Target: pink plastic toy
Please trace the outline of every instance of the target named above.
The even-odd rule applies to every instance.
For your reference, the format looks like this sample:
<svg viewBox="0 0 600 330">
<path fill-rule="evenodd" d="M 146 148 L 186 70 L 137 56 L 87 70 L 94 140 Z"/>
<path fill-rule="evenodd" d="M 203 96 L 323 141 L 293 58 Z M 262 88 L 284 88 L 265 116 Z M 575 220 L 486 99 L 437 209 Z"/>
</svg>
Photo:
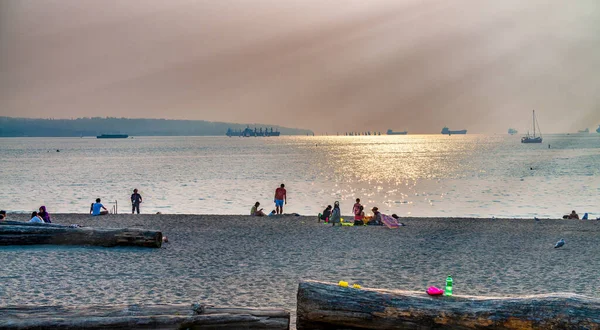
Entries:
<svg viewBox="0 0 600 330">
<path fill-rule="evenodd" d="M 442 295 L 444 292 L 445 291 L 436 287 L 432 286 L 433 287 L 429 287 L 426 292 L 427 292 L 428 295 L 432 295 L 433 296 L 438 295 Z"/>
</svg>

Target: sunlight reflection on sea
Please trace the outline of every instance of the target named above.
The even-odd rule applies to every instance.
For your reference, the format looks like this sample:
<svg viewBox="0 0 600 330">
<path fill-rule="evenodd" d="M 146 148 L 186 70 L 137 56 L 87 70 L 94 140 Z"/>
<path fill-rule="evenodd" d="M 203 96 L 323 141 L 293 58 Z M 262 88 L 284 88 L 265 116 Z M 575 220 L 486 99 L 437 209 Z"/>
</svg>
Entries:
<svg viewBox="0 0 600 330">
<path fill-rule="evenodd" d="M 273 208 L 273 191 L 281 182 L 287 185 L 289 202 L 284 211 L 307 215 L 318 213 L 327 205 L 339 199 L 344 214 L 350 213 L 354 199 L 359 197 L 368 210 L 376 205 L 385 213 L 416 216 L 523 217 L 558 217 L 572 209 L 600 216 L 598 201 L 600 196 L 600 135 L 585 136 L 549 135 L 541 145 L 522 145 L 517 136 L 497 135 L 490 136 L 478 135 L 448 136 L 438 135 L 376 136 L 345 137 L 337 136 L 257 138 L 197 137 L 136 137 L 132 139 L 101 140 L 89 138 L 0 138 L 0 163 L 2 170 L 0 189 L 0 208 L 15 211 L 30 212 L 45 204 L 51 212 L 87 212 L 92 201 L 99 196 L 108 207 L 112 201 L 118 200 L 120 213 L 129 211 L 131 189 L 138 188 L 143 196 L 142 213 L 173 213 L 246 214 L 256 200 L 268 211 Z"/>
</svg>

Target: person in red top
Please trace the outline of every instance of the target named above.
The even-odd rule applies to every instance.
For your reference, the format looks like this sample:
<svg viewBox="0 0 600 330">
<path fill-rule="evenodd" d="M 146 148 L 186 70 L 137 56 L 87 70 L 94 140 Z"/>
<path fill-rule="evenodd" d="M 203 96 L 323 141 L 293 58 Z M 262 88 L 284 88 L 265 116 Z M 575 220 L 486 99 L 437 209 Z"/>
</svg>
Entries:
<svg viewBox="0 0 600 330">
<path fill-rule="evenodd" d="M 276 213 L 279 214 L 283 214 L 283 205 L 288 203 L 287 202 L 285 186 L 284 184 L 281 184 L 279 188 L 276 189 L 274 199 L 275 204 L 276 208 Z"/>
</svg>

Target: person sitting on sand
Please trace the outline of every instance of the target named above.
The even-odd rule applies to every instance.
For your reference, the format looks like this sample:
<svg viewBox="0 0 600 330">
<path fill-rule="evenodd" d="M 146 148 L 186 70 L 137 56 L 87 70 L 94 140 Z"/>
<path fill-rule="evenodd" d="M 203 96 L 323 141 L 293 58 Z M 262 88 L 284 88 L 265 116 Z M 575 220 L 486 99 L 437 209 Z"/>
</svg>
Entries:
<svg viewBox="0 0 600 330">
<path fill-rule="evenodd" d="M 355 214 L 354 219 L 354 225 L 356 226 L 360 226 L 364 225 L 364 220 L 365 216 L 364 212 L 364 208 L 361 204 L 357 210 L 357 214 Z"/>
<path fill-rule="evenodd" d="M 258 209 L 258 206 L 261 204 L 257 201 L 251 209 L 251 216 L 266 216 L 266 215 L 262 210 L 264 209 Z"/>
<path fill-rule="evenodd" d="M 46 207 L 44 206 L 40 206 L 39 211 L 37 214 L 45 223 L 50 223 L 52 222 L 49 214 L 46 210 Z"/>
<path fill-rule="evenodd" d="M 381 217 L 381 213 L 378 211 L 378 207 L 374 207 L 372 208 L 373 216 L 369 222 L 368 221 L 367 225 L 378 225 L 378 226 L 382 225 Z"/>
<path fill-rule="evenodd" d="M 323 212 L 318 219 L 318 223 L 319 222 L 322 220 L 325 222 L 329 221 L 329 217 L 331 216 L 332 211 L 332 207 L 333 206 L 329 205 L 323 210 Z"/>
<path fill-rule="evenodd" d="M 268 215 L 269 216 L 275 216 L 276 214 L 276 210 L 272 210 Z"/>
<path fill-rule="evenodd" d="M 109 213 L 107 209 L 101 203 L 101 199 L 99 198 L 97 198 L 95 203 L 92 203 L 91 205 L 90 212 L 92 215 L 93 216 L 97 216 L 106 215 Z"/>
<path fill-rule="evenodd" d="M 0 210 L 0 221 L 2 221 L 6 220 L 6 211 L 4 210 Z"/>
<path fill-rule="evenodd" d="M 39 216 L 38 212 L 34 211 L 31 215 L 31 219 L 27 222 L 32 223 L 44 223 L 43 219 Z"/>
<path fill-rule="evenodd" d="M 563 219 L 579 219 L 579 217 L 575 210 L 572 210 L 571 214 L 567 215 L 565 215 L 564 214 Z"/>
<path fill-rule="evenodd" d="M 340 208 L 339 201 L 335 201 L 334 204 L 334 206 L 331 215 L 330 220 L 329 220 L 332 224 L 332 226 L 335 226 L 336 223 L 340 224 L 341 227 L 341 213 Z"/>
</svg>

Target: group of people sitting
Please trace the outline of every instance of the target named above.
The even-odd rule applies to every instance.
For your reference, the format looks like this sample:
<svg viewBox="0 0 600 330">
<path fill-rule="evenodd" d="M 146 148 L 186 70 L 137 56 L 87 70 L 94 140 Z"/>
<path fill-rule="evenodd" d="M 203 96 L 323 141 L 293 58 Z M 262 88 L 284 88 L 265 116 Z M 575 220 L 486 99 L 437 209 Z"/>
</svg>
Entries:
<svg viewBox="0 0 600 330">
<path fill-rule="evenodd" d="M 364 210 L 364 206 L 360 204 L 360 200 L 361 199 L 357 198 L 352 210 L 354 217 L 354 226 L 371 225 L 375 225 L 379 226 L 383 225 L 381 217 L 381 213 L 379 212 L 378 207 L 373 207 L 371 210 L 373 214 L 372 216 L 366 216 Z M 337 224 L 341 225 L 341 213 L 339 203 L 339 201 L 335 201 L 334 206 L 328 205 L 322 213 L 318 217 L 318 222 L 323 221 L 327 223 L 331 223 L 333 227 Z"/>
<path fill-rule="evenodd" d="M 269 214 L 265 214 L 263 211 L 263 208 L 258 208 L 260 205 L 261 204 L 257 201 L 251 209 L 250 214 L 252 216 L 272 216 L 276 214 L 276 210 L 272 210 Z"/>
<path fill-rule="evenodd" d="M 31 217 L 31 219 L 27 222 L 34 223 L 52 223 L 51 218 L 48 212 L 47 211 L 45 206 L 40 206 L 40 207 L 36 213 L 36 211 L 32 212 Z"/>
</svg>

